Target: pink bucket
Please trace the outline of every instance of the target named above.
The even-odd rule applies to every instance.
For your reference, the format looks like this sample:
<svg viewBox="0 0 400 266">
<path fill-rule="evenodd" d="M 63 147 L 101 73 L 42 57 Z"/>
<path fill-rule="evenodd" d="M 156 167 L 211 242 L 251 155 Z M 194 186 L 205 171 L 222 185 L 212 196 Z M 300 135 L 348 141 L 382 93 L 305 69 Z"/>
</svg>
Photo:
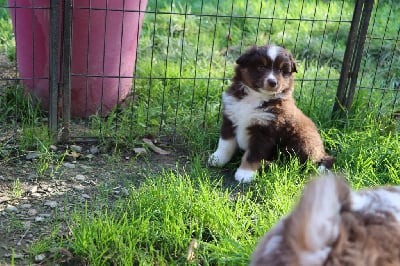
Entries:
<svg viewBox="0 0 400 266">
<path fill-rule="evenodd" d="M 72 14 L 72 44 L 71 67 L 71 115 L 75 117 L 87 117 L 94 114 L 106 115 L 116 104 L 124 100 L 131 89 L 139 35 L 147 2 L 147 0 L 74 0 Z M 41 106 L 47 110 L 49 103 L 49 28 L 50 0 L 8 0 L 15 34 L 17 57 L 19 72 L 25 86 L 41 100 Z"/>
</svg>

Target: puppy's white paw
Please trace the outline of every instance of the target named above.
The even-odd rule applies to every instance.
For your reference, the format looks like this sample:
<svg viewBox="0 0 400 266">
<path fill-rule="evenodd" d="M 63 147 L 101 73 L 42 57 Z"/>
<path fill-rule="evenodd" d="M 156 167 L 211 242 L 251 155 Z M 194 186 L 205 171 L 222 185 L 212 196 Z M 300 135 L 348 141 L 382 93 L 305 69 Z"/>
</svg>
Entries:
<svg viewBox="0 0 400 266">
<path fill-rule="evenodd" d="M 256 172 L 252 170 L 250 170 L 242 169 L 238 168 L 234 176 L 236 181 L 243 183 L 247 183 L 251 182 L 254 178 L 256 174 Z"/>
<path fill-rule="evenodd" d="M 223 139 L 220 137 L 217 150 L 209 157 L 208 161 L 208 165 L 212 166 L 216 166 L 220 167 L 226 165 L 232 157 L 236 149 L 237 145 L 235 138 L 227 139 Z"/>
<path fill-rule="evenodd" d="M 209 158 L 208 161 L 208 165 L 215 167 L 221 167 L 225 165 L 230 159 L 231 158 L 225 155 L 227 154 L 223 153 L 222 153 L 217 150 L 217 151 L 212 154 Z"/>
<path fill-rule="evenodd" d="M 331 172 L 325 165 L 321 164 L 317 169 L 318 173 L 331 173 Z"/>
</svg>

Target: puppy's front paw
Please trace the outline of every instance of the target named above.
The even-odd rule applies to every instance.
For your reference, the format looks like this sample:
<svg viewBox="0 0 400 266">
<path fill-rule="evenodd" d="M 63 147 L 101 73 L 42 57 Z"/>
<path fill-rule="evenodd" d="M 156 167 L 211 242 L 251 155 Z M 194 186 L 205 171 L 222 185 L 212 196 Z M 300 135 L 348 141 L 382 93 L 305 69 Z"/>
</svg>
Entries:
<svg viewBox="0 0 400 266">
<path fill-rule="evenodd" d="M 212 154 L 209 158 L 208 161 L 208 165 L 215 167 L 221 167 L 225 165 L 229 160 L 230 158 L 227 157 L 224 153 L 218 152 L 218 150 Z"/>
<path fill-rule="evenodd" d="M 256 172 L 252 170 L 250 170 L 242 169 L 238 168 L 234 176 L 236 181 L 243 183 L 247 183 L 251 182 L 254 178 L 256 174 Z"/>
<path fill-rule="evenodd" d="M 235 138 L 228 139 L 224 139 L 220 137 L 217 150 L 209 157 L 208 161 L 208 165 L 212 166 L 216 166 L 220 167 L 226 165 L 232 157 L 236 149 L 237 145 Z"/>
</svg>

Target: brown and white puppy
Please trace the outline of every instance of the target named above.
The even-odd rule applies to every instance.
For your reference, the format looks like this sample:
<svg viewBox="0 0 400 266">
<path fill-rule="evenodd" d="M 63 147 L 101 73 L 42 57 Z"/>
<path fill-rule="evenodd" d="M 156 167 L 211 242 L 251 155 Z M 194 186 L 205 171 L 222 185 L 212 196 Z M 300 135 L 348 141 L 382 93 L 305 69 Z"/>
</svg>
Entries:
<svg viewBox="0 0 400 266">
<path fill-rule="evenodd" d="M 212 166 L 223 166 L 230 160 L 238 147 L 245 151 L 240 165 L 235 174 L 235 179 L 240 182 L 248 182 L 252 181 L 263 160 L 267 162 L 276 159 L 279 153 L 297 155 L 302 163 L 309 159 L 315 163 L 321 163 L 323 168 L 330 168 L 334 162 L 334 158 L 326 154 L 323 144 L 317 129 L 313 122 L 296 107 L 292 94 L 294 87 L 294 72 L 297 72 L 296 64 L 289 51 L 279 46 L 270 45 L 258 47 L 254 45 L 238 58 L 232 83 L 222 95 L 223 107 L 221 132 L 217 150 L 210 156 L 208 163 Z"/>
<path fill-rule="evenodd" d="M 273 266 L 316 266 L 320 265 L 339 266 L 389 266 L 400 265 L 400 187 L 382 187 L 354 192 L 343 179 L 331 174 L 320 178 L 312 180 L 306 187 L 299 203 L 291 213 L 280 221 L 262 238 L 253 254 L 250 266 L 257 266 L 266 265 Z"/>
</svg>

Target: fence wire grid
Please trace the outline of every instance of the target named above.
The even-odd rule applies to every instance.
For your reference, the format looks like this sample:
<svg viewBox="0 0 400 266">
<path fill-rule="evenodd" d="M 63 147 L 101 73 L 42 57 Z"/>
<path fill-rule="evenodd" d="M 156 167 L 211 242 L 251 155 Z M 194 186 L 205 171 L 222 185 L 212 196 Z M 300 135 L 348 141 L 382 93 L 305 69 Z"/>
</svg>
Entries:
<svg viewBox="0 0 400 266">
<path fill-rule="evenodd" d="M 295 97 L 300 108 L 315 121 L 319 123 L 330 121 L 335 110 L 353 114 L 368 112 L 376 116 L 393 116 L 400 111 L 400 56 L 399 41 L 400 27 L 397 16 L 400 11 L 400 2 L 384 0 L 374 1 L 364 0 L 346 1 L 342 0 L 320 1 L 289 0 L 283 1 L 216 0 L 210 1 L 161 0 L 115 1 L 75 0 L 54 1 L 2 0 L 0 10 L 0 103 L 2 130 L 15 129 L 22 123 L 42 130 L 48 119 L 54 130 L 66 138 L 119 137 L 127 139 L 149 134 L 171 138 L 187 135 L 194 131 L 202 131 L 207 134 L 217 134 L 221 108 L 221 93 L 229 85 L 236 59 L 248 46 L 274 43 L 290 50 L 296 59 L 299 69 L 295 79 Z M 30 41 L 22 41 L 20 35 L 27 34 L 17 25 L 29 25 Z M 33 91 L 38 100 L 26 101 L 23 90 Z M 42 108 L 34 108 L 38 101 L 42 103 Z M 43 26 L 45 20 L 49 25 Z"/>
</svg>

